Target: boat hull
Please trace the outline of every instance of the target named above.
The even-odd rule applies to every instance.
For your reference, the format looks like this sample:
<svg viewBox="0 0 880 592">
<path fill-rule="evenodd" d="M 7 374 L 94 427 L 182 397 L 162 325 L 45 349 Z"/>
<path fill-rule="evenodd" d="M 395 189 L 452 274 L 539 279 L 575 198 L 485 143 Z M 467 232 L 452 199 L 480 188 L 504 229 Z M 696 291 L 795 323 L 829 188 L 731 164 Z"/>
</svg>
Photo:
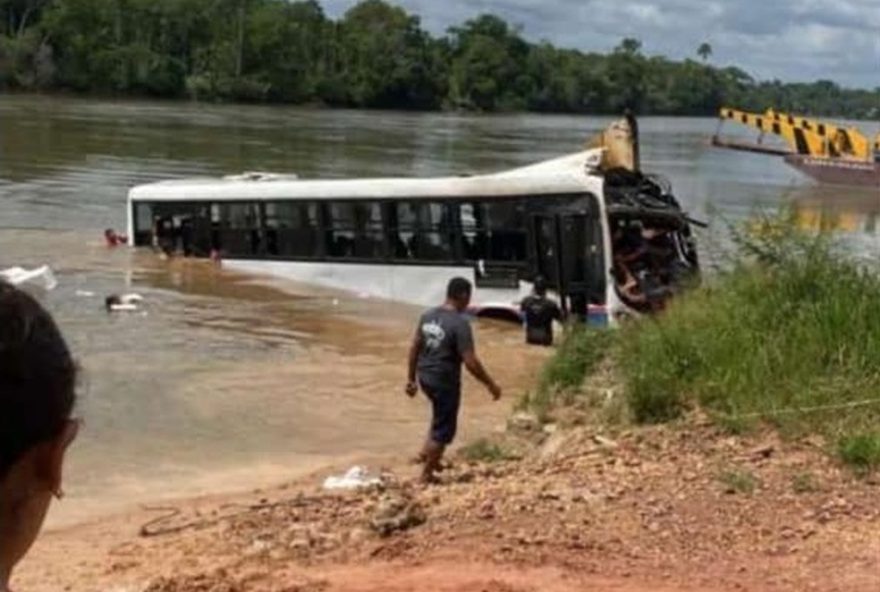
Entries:
<svg viewBox="0 0 880 592">
<path fill-rule="evenodd" d="M 863 162 L 811 157 L 791 154 L 786 156 L 785 160 L 788 164 L 821 183 L 830 184 L 880 188 L 880 162 Z"/>
</svg>

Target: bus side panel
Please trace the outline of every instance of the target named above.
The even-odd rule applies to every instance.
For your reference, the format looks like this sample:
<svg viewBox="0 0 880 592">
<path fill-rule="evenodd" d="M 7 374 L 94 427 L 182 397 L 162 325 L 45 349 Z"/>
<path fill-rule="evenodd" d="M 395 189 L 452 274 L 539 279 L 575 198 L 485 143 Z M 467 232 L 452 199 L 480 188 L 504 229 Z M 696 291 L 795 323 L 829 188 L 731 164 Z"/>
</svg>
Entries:
<svg viewBox="0 0 880 592">
<path fill-rule="evenodd" d="M 260 273 L 324 287 L 352 292 L 362 297 L 373 297 L 422 306 L 438 305 L 444 301 L 447 282 L 454 277 L 464 277 L 472 282 L 476 281 L 475 268 L 464 266 L 431 266 L 351 263 L 324 261 L 318 262 L 227 259 L 222 262 L 225 268 L 251 273 Z M 516 289 L 484 288 L 475 290 L 473 307 L 477 313 L 487 310 L 516 310 L 516 303 L 529 294 L 530 284 L 522 281 Z"/>
</svg>

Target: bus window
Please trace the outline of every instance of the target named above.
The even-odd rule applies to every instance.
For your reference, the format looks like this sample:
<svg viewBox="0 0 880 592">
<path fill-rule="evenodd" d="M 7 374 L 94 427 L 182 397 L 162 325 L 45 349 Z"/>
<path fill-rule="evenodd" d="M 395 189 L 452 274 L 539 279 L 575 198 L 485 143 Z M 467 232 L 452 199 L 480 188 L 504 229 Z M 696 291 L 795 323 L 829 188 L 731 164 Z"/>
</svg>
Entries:
<svg viewBox="0 0 880 592">
<path fill-rule="evenodd" d="M 489 240 L 489 260 L 511 262 L 520 262 L 526 260 L 527 244 L 523 204 L 519 202 L 504 201 L 506 202 L 486 203 L 486 222 Z"/>
<path fill-rule="evenodd" d="M 472 203 L 465 203 L 460 205 L 460 222 L 462 237 L 462 248 L 464 258 L 469 261 L 485 260 L 487 254 L 485 225 L 483 213 L 482 209 Z"/>
<path fill-rule="evenodd" d="M 416 202 L 399 202 L 394 205 L 390 224 L 392 249 L 395 258 L 428 261 L 450 261 L 455 259 L 451 205 L 437 202 L 422 203 Z"/>
<path fill-rule="evenodd" d="M 460 223 L 462 231 L 462 240 L 465 259 L 469 261 L 483 260 L 514 263 L 523 262 L 527 259 L 527 239 L 523 204 L 520 202 L 506 201 L 462 204 L 460 208 Z"/>
<path fill-rule="evenodd" d="M 153 209 L 151 204 L 145 203 L 136 203 L 135 206 L 133 245 L 138 246 L 148 246 L 152 244 L 153 226 Z"/>
<path fill-rule="evenodd" d="M 261 221 L 260 206 L 256 203 L 225 203 L 220 205 L 221 228 L 220 241 L 223 246 L 224 254 L 231 256 L 240 256 L 257 255 L 263 253 L 263 233 Z"/>
<path fill-rule="evenodd" d="M 220 204 L 216 203 L 211 203 L 210 208 L 211 245 L 211 249 L 220 252 L 223 250 L 222 245 L 222 240 L 221 236 L 222 232 L 222 217 Z"/>
<path fill-rule="evenodd" d="M 382 259 L 385 255 L 385 237 L 381 204 L 377 202 L 354 203 L 355 232 L 354 253 L 355 258 L 372 259 Z"/>
<path fill-rule="evenodd" d="M 326 251 L 328 255 L 335 258 L 350 258 L 354 256 L 355 224 L 354 203 L 336 203 L 327 205 Z"/>
<path fill-rule="evenodd" d="M 319 249 L 318 212 L 317 204 L 300 202 L 281 201 L 265 203 L 267 254 L 275 256 L 293 258 L 301 257 L 310 258 L 320 255 Z"/>
<path fill-rule="evenodd" d="M 379 202 L 341 202 L 328 205 L 328 214 L 327 245 L 328 253 L 332 258 L 383 259 L 385 252 L 385 237 L 383 227 L 382 208 Z"/>
</svg>

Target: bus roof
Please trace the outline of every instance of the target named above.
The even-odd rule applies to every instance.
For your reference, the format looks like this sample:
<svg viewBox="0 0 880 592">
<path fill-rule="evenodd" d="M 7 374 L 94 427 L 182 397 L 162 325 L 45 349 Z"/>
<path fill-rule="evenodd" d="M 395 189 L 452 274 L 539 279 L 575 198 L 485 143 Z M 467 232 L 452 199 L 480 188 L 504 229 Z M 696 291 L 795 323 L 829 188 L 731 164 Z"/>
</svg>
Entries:
<svg viewBox="0 0 880 592">
<path fill-rule="evenodd" d="M 137 186 L 129 190 L 130 201 L 223 201 L 296 199 L 321 200 L 346 199 L 445 198 L 492 197 L 563 194 L 585 192 L 601 194 L 603 178 L 592 172 L 599 164 L 602 149 L 593 149 L 500 173 L 465 177 L 423 178 L 376 178 L 333 180 L 300 180 L 290 175 L 242 176 L 223 178 L 186 179 L 160 182 Z"/>
</svg>

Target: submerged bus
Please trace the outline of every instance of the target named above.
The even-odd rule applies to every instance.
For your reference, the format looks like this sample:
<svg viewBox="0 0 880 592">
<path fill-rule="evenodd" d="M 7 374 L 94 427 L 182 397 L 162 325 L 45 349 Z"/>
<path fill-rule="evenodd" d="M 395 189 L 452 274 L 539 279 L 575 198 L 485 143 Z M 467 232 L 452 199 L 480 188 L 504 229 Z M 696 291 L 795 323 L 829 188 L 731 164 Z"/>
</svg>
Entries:
<svg viewBox="0 0 880 592">
<path fill-rule="evenodd" d="M 622 288 L 615 257 L 616 242 L 631 225 L 662 230 L 678 268 L 696 270 L 697 262 L 688 219 L 669 192 L 639 173 L 612 180 L 600 170 L 603 150 L 593 149 L 503 173 L 468 177 L 329 180 L 304 180 L 291 176 L 253 173 L 230 177 L 166 181 L 131 188 L 128 198 L 129 233 L 135 246 L 151 246 L 196 257 L 220 256 L 224 267 L 254 273 L 264 273 L 405 303 L 428 305 L 443 302 L 447 281 L 454 276 L 468 277 L 476 287 L 472 312 L 479 316 L 519 319 L 518 302 L 531 291 L 533 280 L 540 275 L 569 311 L 603 325 L 640 307 Z M 656 195 L 644 197 L 640 184 L 651 183 Z"/>
</svg>

